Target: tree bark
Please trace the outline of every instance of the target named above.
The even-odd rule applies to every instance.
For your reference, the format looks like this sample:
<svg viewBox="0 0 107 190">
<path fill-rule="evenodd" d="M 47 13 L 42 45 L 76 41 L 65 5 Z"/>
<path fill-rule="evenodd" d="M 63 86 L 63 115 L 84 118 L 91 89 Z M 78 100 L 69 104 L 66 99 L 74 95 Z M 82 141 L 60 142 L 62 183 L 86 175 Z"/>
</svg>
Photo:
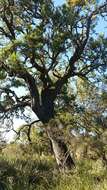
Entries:
<svg viewBox="0 0 107 190">
<path fill-rule="evenodd" d="M 75 164 L 71 156 L 70 151 L 69 151 L 67 146 L 62 135 L 57 136 L 57 134 L 54 134 L 53 127 L 51 126 L 47 129 L 47 133 L 52 145 L 53 152 L 57 163 L 58 167 L 60 171 L 61 172 L 65 172 L 70 170 L 74 168 Z"/>
<path fill-rule="evenodd" d="M 55 94 L 53 93 L 53 89 L 44 89 L 41 94 L 41 104 L 39 108 L 38 108 L 36 113 L 36 109 L 33 109 L 38 117 L 41 121 L 43 124 L 47 126 L 46 129 L 48 136 L 51 142 L 54 155 L 60 171 L 67 171 L 72 169 L 75 165 L 73 160 L 71 156 L 67 146 L 63 138 L 63 133 L 61 136 L 61 130 L 59 130 L 59 127 L 60 123 L 56 122 L 56 120 L 54 118 L 55 113 L 54 110 L 54 104 Z"/>
</svg>

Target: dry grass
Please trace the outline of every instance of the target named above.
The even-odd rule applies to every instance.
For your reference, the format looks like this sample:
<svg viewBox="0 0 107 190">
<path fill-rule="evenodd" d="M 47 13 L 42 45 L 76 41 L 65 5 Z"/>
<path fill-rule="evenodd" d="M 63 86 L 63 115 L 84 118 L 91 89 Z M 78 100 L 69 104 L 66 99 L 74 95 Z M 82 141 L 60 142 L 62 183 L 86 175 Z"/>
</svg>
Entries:
<svg viewBox="0 0 107 190">
<path fill-rule="evenodd" d="M 1 154 L 0 159 L 0 183 L 8 187 L 8 190 L 107 190 L 107 169 L 101 159 L 99 159 L 96 161 L 89 160 L 85 159 L 81 161 L 76 164 L 77 165 L 76 167 L 71 173 L 62 175 L 58 173 L 57 169 L 55 169 L 56 167 L 54 159 L 52 156 L 42 154 L 41 156 L 32 151 L 32 153 L 28 147 L 28 151 L 24 152 L 21 148 L 16 145 L 15 144 L 12 152 L 12 147 L 6 150 L 9 150 L 3 154 Z M 18 150 L 18 154 L 17 153 Z"/>
</svg>

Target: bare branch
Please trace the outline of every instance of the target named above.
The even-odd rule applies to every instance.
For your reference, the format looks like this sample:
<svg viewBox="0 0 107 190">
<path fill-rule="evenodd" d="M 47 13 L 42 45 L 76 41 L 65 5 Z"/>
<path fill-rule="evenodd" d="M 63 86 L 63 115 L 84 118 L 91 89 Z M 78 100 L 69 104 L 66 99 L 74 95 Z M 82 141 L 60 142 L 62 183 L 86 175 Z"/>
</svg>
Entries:
<svg viewBox="0 0 107 190">
<path fill-rule="evenodd" d="M 25 124 L 19 127 L 20 129 L 18 131 L 14 130 L 14 128 L 11 129 L 16 133 L 17 137 L 16 140 L 19 139 L 20 139 L 21 132 L 23 129 L 28 127 L 28 130 L 26 134 L 29 142 L 31 145 L 32 141 L 30 136 L 31 134 L 31 129 L 34 124 L 40 122 L 40 120 L 36 120 L 34 121 L 29 124 Z"/>
</svg>

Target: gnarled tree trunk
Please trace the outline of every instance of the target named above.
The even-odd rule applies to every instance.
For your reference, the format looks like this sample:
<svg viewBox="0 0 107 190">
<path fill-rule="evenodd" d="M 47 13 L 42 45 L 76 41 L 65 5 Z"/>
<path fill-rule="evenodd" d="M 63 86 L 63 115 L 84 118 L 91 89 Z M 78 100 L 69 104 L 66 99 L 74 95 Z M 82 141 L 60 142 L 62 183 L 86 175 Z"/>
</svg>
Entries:
<svg viewBox="0 0 107 190">
<path fill-rule="evenodd" d="M 62 135 L 54 134 L 53 128 L 51 125 L 47 130 L 48 136 L 51 142 L 53 151 L 58 167 L 61 172 L 63 171 L 64 172 L 72 169 L 75 165 L 67 146 Z"/>
<path fill-rule="evenodd" d="M 64 143 L 63 135 L 58 135 L 59 129 L 59 124 L 53 119 L 55 114 L 54 109 L 54 102 L 55 96 L 52 89 L 49 90 L 45 89 L 41 94 L 41 105 L 37 108 L 35 110 L 35 106 L 34 104 L 33 110 L 44 125 L 49 125 L 46 128 L 47 133 L 52 145 L 53 152 L 55 156 L 56 161 L 61 172 L 63 169 L 63 171 L 72 169 L 73 165 L 74 167 L 74 162 L 71 156 L 67 146 L 65 142 Z M 54 120 L 53 125 L 50 121 Z M 57 132 L 56 130 L 57 128 Z"/>
</svg>

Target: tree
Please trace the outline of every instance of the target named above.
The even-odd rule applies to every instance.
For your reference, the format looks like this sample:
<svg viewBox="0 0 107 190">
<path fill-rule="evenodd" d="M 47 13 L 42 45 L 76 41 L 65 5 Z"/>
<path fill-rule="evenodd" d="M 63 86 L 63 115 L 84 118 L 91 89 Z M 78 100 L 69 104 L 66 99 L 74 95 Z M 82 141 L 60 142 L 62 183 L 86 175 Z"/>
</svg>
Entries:
<svg viewBox="0 0 107 190">
<path fill-rule="evenodd" d="M 1 81 L 0 90 L 1 95 L 0 100 L 0 110 L 1 120 L 5 121 L 6 118 L 10 123 L 10 116 L 14 116 L 15 113 L 18 116 L 23 116 L 23 111 L 28 105 L 38 118 L 46 127 L 46 131 L 51 141 L 56 160 L 60 168 L 65 168 L 70 169 L 74 164 L 74 163 L 68 151 L 66 144 L 62 138 L 54 136 L 54 129 L 49 125 L 59 125 L 56 121 L 52 124 L 50 120 L 54 121 L 57 109 L 57 100 L 63 92 L 63 87 L 68 84 L 69 79 L 77 77 L 88 79 L 96 78 L 89 74 L 96 74 L 95 70 L 104 71 L 106 65 L 107 53 L 107 43 L 105 35 L 98 35 L 95 31 L 99 16 L 100 18 L 106 18 L 107 2 L 104 3 L 98 7 L 95 3 L 83 5 L 79 4 L 72 6 L 65 4 L 60 7 L 55 7 L 53 2 L 50 0 L 33 0 L 29 1 L 25 0 L 24 1 L 16 0 L 0 0 L 0 5 L 1 9 L 0 14 L 1 18 L 0 25 L 0 36 L 1 40 L 0 45 L 0 77 Z M 21 95 L 18 94 L 20 89 L 24 89 Z M 19 89 L 18 93 L 16 93 L 17 86 Z"/>
</svg>

